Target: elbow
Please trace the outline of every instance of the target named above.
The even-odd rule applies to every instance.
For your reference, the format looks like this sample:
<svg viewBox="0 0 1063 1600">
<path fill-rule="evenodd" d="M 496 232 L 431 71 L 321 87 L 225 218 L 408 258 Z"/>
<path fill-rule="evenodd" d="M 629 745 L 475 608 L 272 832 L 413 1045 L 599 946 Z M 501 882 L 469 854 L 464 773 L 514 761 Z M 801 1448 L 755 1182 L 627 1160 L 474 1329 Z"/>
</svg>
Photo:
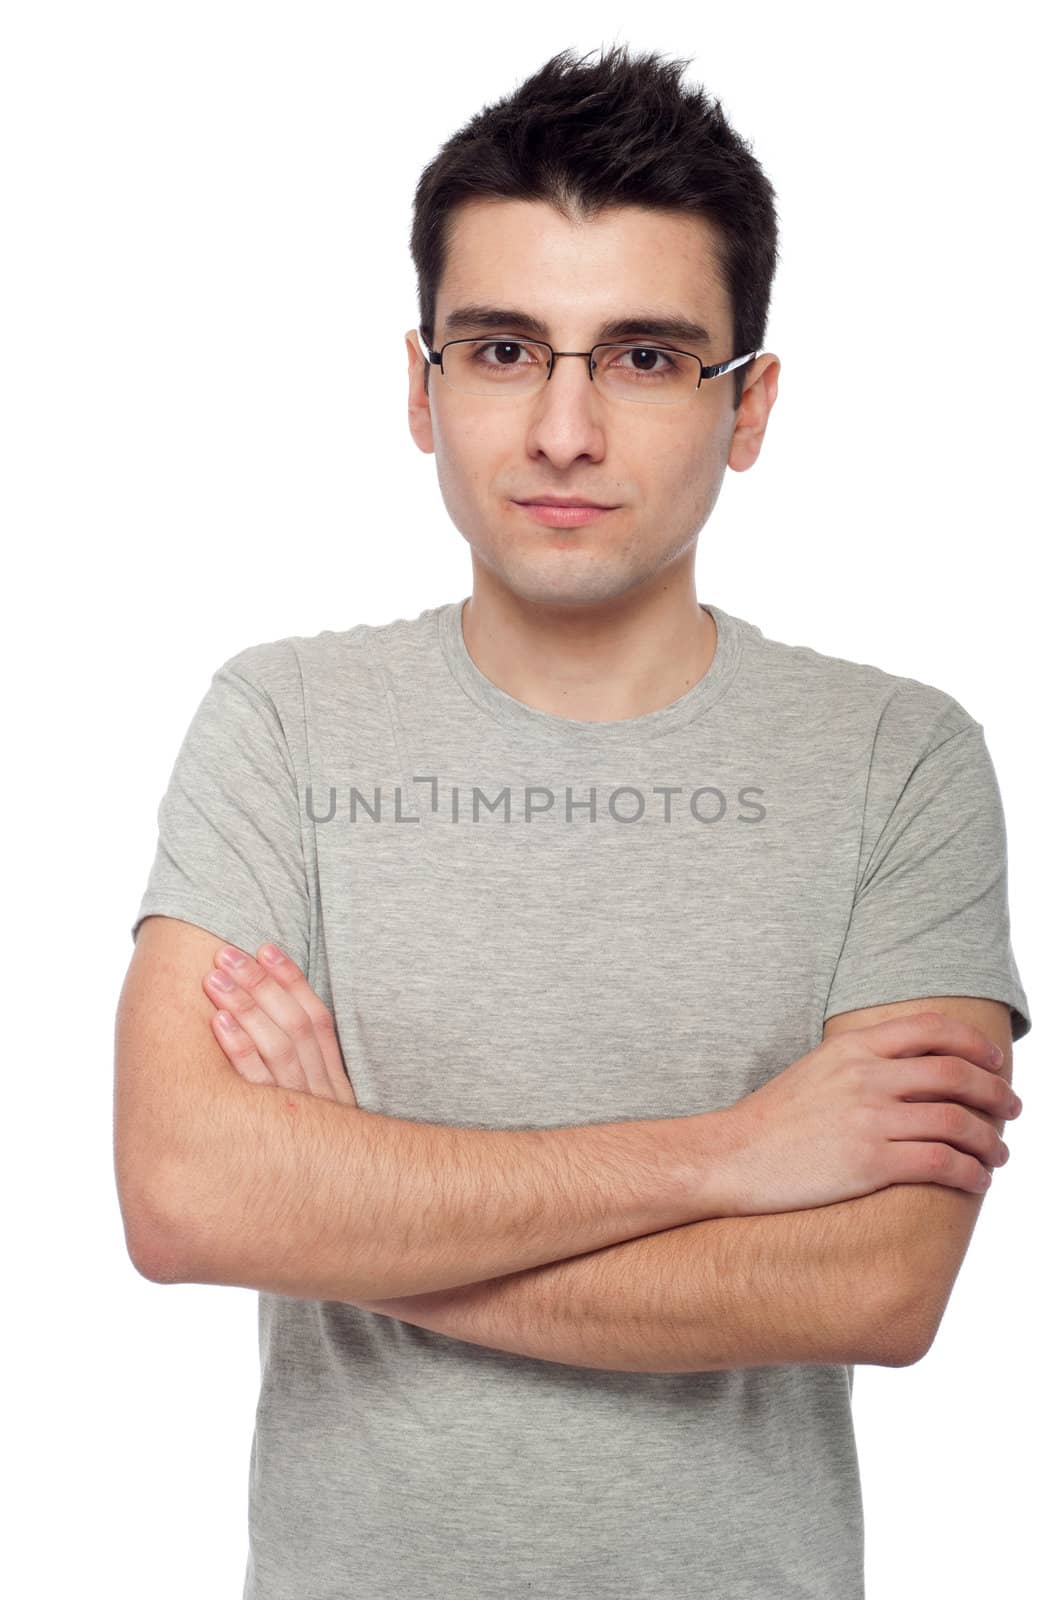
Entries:
<svg viewBox="0 0 1063 1600">
<path fill-rule="evenodd" d="M 175 1234 L 156 1223 L 123 1209 L 126 1252 L 132 1264 L 140 1276 L 152 1282 L 163 1284 L 187 1281 L 184 1255 L 178 1246 Z"/>
<path fill-rule="evenodd" d="M 927 1352 L 928 1347 L 921 1345 L 894 1345 L 885 1350 L 878 1353 L 872 1364 L 896 1368 L 907 1367 L 915 1364 L 922 1359 Z"/>
<path fill-rule="evenodd" d="M 180 1232 L 171 1220 L 171 1214 L 155 1194 L 131 1193 L 119 1185 L 119 1200 L 128 1258 L 140 1276 L 154 1283 L 172 1283 L 188 1281 L 186 1253 L 182 1245 Z"/>
<path fill-rule="evenodd" d="M 892 1297 L 883 1300 L 880 1292 L 877 1310 L 870 1324 L 865 1326 L 862 1344 L 861 1364 L 900 1368 L 914 1365 L 926 1355 L 933 1340 L 933 1331 L 928 1335 L 924 1318 L 920 1313 L 921 1308 L 912 1304 L 911 1300 Z M 866 1301 L 871 1304 L 873 1297 L 869 1294 Z"/>
<path fill-rule="evenodd" d="M 898 1346 L 892 1364 L 900 1367 L 914 1365 L 923 1359 L 928 1353 L 935 1339 L 940 1321 L 939 1315 L 929 1327 L 925 1318 L 913 1313 L 903 1335 L 898 1341 Z"/>
<path fill-rule="evenodd" d="M 865 1341 L 855 1359 L 855 1364 L 897 1368 L 910 1366 L 921 1360 L 926 1353 L 926 1347 L 903 1344 L 896 1341 L 871 1344 Z"/>
<path fill-rule="evenodd" d="M 158 1284 L 165 1284 L 189 1281 L 184 1264 L 184 1258 L 172 1243 L 156 1236 L 150 1241 L 128 1241 L 128 1253 L 134 1267 L 143 1278 Z"/>
<path fill-rule="evenodd" d="M 921 1324 L 899 1334 L 891 1352 L 891 1358 L 888 1364 L 897 1367 L 906 1367 L 914 1365 L 923 1359 L 928 1353 L 932 1345 L 937 1329 L 929 1332 Z"/>
</svg>

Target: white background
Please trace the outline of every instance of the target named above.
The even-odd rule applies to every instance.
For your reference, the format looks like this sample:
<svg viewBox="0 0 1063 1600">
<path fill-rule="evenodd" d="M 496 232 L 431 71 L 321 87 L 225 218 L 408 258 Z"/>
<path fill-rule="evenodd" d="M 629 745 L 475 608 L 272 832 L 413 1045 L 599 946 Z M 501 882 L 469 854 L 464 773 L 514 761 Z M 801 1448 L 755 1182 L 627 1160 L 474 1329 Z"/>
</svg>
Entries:
<svg viewBox="0 0 1063 1600">
<path fill-rule="evenodd" d="M 17 1476 L 2 1559 L 17 1570 L 11 1594 L 237 1598 L 244 1570 L 248 1460 L 258 1377 L 254 1292 L 145 1281 L 126 1257 L 111 1161 L 113 1018 L 155 840 L 155 812 L 184 730 L 217 665 L 248 643 L 404 616 L 471 592 L 468 548 L 441 505 L 433 462 L 408 437 L 404 332 L 419 320 L 407 239 L 417 175 L 457 126 L 567 46 L 580 54 L 614 42 L 682 58 L 752 145 L 778 192 L 782 256 L 765 347 L 781 356 L 781 387 L 758 465 L 728 478 L 698 545 L 698 593 L 776 637 L 942 686 L 985 726 L 1007 814 L 1013 943 L 1035 1021 L 1017 1050 L 1014 1083 L 1025 1101 L 932 1352 L 909 1369 L 858 1368 L 854 1398 L 866 1516 L 868 1600 L 1043 1594 L 1056 1561 L 1059 1325 L 1049 1298 L 1058 1281 L 1059 1075 L 1052 1006 L 1057 970 L 1058 562 L 1058 129 L 1047 9 L 1038 6 L 804 4 L 393 8 L 382 19 L 342 4 L 36 4 L 9 4 L 0 33 L 2 497 L 9 779 L 4 789 L 9 884 L 6 1099 L 8 1453 Z"/>
</svg>

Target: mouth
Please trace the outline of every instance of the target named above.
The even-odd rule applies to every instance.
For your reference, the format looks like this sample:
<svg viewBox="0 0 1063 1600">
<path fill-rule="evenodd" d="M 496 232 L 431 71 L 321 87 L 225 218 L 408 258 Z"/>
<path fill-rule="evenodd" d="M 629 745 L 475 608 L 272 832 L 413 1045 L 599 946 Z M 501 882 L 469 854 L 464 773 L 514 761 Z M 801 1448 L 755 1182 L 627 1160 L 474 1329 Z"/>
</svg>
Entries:
<svg viewBox="0 0 1063 1600">
<path fill-rule="evenodd" d="M 539 522 L 550 526 L 566 527 L 583 525 L 608 514 L 619 507 L 603 506 L 585 502 L 563 503 L 545 501 L 515 502 L 516 506 Z"/>
</svg>

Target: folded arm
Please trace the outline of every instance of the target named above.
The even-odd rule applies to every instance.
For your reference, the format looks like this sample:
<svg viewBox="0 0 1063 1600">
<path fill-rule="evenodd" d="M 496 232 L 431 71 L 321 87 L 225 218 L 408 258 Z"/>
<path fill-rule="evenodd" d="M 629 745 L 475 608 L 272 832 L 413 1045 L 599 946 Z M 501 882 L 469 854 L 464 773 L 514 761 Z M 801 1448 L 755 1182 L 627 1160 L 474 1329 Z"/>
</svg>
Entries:
<svg viewBox="0 0 1063 1600">
<path fill-rule="evenodd" d="M 215 1013 L 202 987 L 218 938 L 178 919 L 150 914 L 141 926 L 116 1017 L 115 1164 L 131 1259 L 151 1279 L 235 1285 L 302 1299 L 358 1302 L 363 1297 L 432 1293 L 532 1268 L 719 1213 L 711 1191 L 717 1114 L 529 1130 L 468 1129 L 389 1117 L 335 1102 L 331 1073 L 301 1066 L 325 1036 L 310 1025 L 311 990 L 297 1020 L 285 1011 L 289 997 L 252 961 L 257 994 L 269 984 L 280 1019 L 265 1026 L 260 1041 L 279 1074 L 292 1070 L 283 1089 L 259 1059 L 251 1081 L 233 1071 L 208 1024 Z M 266 1024 L 241 1010 L 239 982 L 223 1004 L 252 1028 Z"/>
<path fill-rule="evenodd" d="M 970 1241 L 984 1197 L 935 1183 L 897 1184 L 838 1204 L 792 1212 L 702 1221 L 512 1275 L 409 1299 L 362 1302 L 364 1308 L 472 1343 L 546 1360 L 611 1370 L 682 1372 L 789 1363 L 908 1365 L 922 1357 L 934 1340 Z M 837 1014 L 826 1023 L 824 1037 L 929 1007 L 968 1020 L 999 1044 L 1006 1055 L 1003 1076 L 1011 1082 L 1011 1038 L 1008 1008 L 998 1001 L 945 995 Z M 1003 1122 L 976 1111 L 998 1130 Z"/>
<path fill-rule="evenodd" d="M 701 1221 L 484 1282 L 408 1298 L 357 1303 L 366 1309 L 463 1341 L 542 1360 L 606 1370 L 681 1373 L 793 1363 L 905 1365 L 917 1355 L 911 1323 L 893 1286 L 877 1272 L 875 1247 L 893 1190 L 884 1190 L 841 1203 L 803 1211 Z"/>
</svg>

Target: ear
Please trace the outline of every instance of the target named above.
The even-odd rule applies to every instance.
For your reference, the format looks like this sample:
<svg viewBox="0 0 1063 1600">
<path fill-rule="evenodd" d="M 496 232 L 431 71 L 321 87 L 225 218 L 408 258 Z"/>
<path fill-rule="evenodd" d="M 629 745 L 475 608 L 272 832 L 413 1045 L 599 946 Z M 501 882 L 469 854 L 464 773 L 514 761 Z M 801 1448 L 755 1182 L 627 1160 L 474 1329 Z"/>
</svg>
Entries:
<svg viewBox="0 0 1063 1600">
<path fill-rule="evenodd" d="M 735 471 L 745 471 L 755 463 L 761 450 L 769 415 L 776 399 L 781 362 L 772 352 L 763 352 L 749 368 L 740 403 L 736 413 L 727 464 Z M 729 381 L 730 374 L 716 380 L 721 383 Z"/>
<path fill-rule="evenodd" d="M 406 332 L 409 378 L 409 393 L 408 414 L 410 431 L 415 443 L 425 453 L 434 453 L 434 442 L 429 397 L 424 388 L 424 371 L 426 363 L 415 329 Z"/>
</svg>

